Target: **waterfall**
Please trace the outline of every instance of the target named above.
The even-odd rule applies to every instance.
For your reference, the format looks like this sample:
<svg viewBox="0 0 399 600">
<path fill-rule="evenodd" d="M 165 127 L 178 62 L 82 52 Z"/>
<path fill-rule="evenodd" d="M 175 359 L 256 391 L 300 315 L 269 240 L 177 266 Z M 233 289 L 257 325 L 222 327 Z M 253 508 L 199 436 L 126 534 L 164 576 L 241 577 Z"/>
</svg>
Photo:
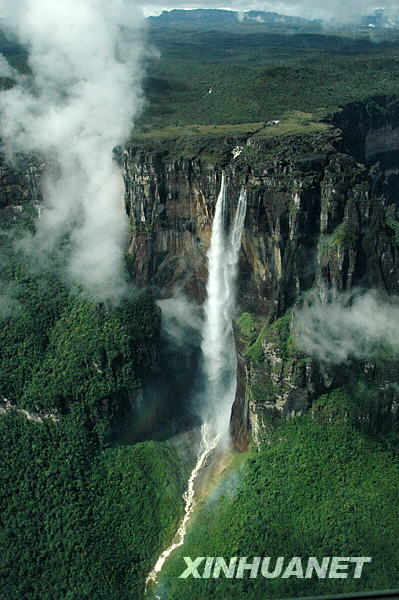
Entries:
<svg viewBox="0 0 399 600">
<path fill-rule="evenodd" d="M 204 384 L 200 399 L 201 415 L 203 422 L 201 429 L 201 441 L 196 464 L 190 475 L 184 497 L 185 507 L 184 516 L 171 545 L 161 554 L 146 581 L 146 586 L 156 583 L 158 575 L 168 557 L 179 547 L 183 545 L 190 517 L 195 505 L 195 484 L 199 474 L 216 448 L 228 446 L 231 409 L 235 398 L 237 365 L 232 323 L 235 306 L 235 295 L 238 260 L 247 206 L 245 190 L 241 190 L 234 220 L 229 234 L 226 230 L 227 212 L 227 197 L 225 175 L 223 172 L 220 191 L 216 205 L 209 250 L 207 254 L 208 264 L 207 298 L 204 305 L 204 319 L 201 348 L 203 360 L 202 375 Z"/>
<path fill-rule="evenodd" d="M 235 286 L 239 253 L 246 211 L 246 191 L 241 190 L 234 222 L 229 236 L 226 232 L 226 186 L 224 173 L 217 202 L 212 230 L 211 242 L 208 254 L 208 269 L 207 298 L 204 305 L 205 319 L 203 328 L 201 349 L 203 358 L 204 390 L 203 397 L 203 416 L 223 442 L 228 441 L 230 416 L 236 390 L 236 372 L 237 366 L 232 324 L 235 305 Z"/>
</svg>

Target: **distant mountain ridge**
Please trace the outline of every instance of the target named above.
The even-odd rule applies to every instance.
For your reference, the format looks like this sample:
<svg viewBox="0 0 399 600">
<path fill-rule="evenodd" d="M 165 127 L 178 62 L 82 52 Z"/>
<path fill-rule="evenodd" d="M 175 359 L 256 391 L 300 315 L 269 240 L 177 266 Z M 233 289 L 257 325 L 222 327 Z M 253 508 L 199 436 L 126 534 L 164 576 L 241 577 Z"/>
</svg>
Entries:
<svg viewBox="0 0 399 600">
<path fill-rule="evenodd" d="M 147 19 L 151 25 L 165 27 L 176 27 L 181 26 L 204 27 L 209 29 L 226 27 L 238 29 L 246 26 L 273 29 L 303 29 L 315 31 L 320 31 L 322 27 L 322 20 L 282 15 L 275 12 L 254 11 L 240 12 L 222 9 L 174 9 L 172 10 L 164 10 L 159 16 L 152 16 Z M 398 29 L 399 21 L 383 9 L 378 9 L 371 15 L 359 15 L 358 20 L 347 25 L 348 29 L 358 28 L 391 29 Z"/>
<path fill-rule="evenodd" d="M 219 9 L 194 9 L 190 10 L 178 9 L 174 9 L 169 11 L 164 10 L 159 16 L 147 18 L 151 24 L 159 26 L 166 26 L 172 27 L 181 25 L 204 26 L 210 28 L 217 27 L 234 26 L 238 28 L 243 25 L 253 25 L 273 27 L 319 27 L 322 21 L 305 19 L 298 17 L 286 16 L 273 12 L 253 11 L 241 12 Z"/>
</svg>

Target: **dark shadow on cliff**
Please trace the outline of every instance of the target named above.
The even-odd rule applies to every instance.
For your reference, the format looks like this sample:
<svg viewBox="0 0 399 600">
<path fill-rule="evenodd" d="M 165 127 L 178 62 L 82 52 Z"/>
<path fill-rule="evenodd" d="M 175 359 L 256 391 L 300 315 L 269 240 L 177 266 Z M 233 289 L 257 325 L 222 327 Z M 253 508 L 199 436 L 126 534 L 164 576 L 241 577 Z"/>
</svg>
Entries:
<svg viewBox="0 0 399 600">
<path fill-rule="evenodd" d="M 151 379 L 138 393 L 136 397 L 131 403 L 130 409 L 119 422 L 113 433 L 119 442 L 139 442 L 149 440 L 165 440 L 192 429 L 199 424 L 199 420 L 193 409 L 192 398 L 195 394 L 195 389 L 198 384 L 199 363 L 201 354 L 200 347 L 201 340 L 200 333 L 201 308 L 189 302 L 184 298 L 179 296 L 159 302 L 162 310 L 162 327 L 159 348 L 157 373 Z"/>
</svg>

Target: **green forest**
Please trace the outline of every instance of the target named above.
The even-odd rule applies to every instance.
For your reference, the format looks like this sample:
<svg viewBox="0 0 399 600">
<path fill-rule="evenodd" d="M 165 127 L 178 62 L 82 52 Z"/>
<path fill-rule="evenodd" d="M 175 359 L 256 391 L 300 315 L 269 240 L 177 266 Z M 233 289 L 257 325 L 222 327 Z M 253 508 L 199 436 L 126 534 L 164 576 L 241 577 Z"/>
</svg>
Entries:
<svg viewBox="0 0 399 600">
<path fill-rule="evenodd" d="M 132 600 L 141 596 L 145 577 L 151 568 L 154 557 L 161 549 L 176 527 L 183 483 L 178 474 L 177 458 L 167 443 L 151 442 L 115 448 L 100 445 L 97 437 L 82 410 L 73 410 L 60 424 L 32 423 L 22 417 L 7 415 L 0 418 L 1 469 L 1 546 L 0 587 L 2 599 L 28 598 L 32 600 L 90 600 L 97 599 Z"/>
<path fill-rule="evenodd" d="M 376 44 L 363 34 L 335 33 L 327 34 L 300 32 L 287 35 L 270 31 L 248 30 L 240 32 L 233 29 L 218 31 L 187 27 L 181 28 L 152 28 L 151 41 L 160 49 L 160 57 L 150 60 L 145 85 L 147 107 L 138 125 L 142 132 L 158 136 L 167 128 L 176 127 L 198 127 L 198 135 L 203 125 L 233 125 L 241 123 L 264 123 L 272 119 L 280 119 L 292 111 L 312 113 L 316 120 L 343 105 L 373 95 L 399 93 L 399 85 L 397 77 L 399 40 L 397 32 L 392 32 L 386 39 Z M 177 128 L 176 136 L 182 134 Z"/>
<path fill-rule="evenodd" d="M 119 420 L 134 419 L 129 406 L 138 388 L 155 373 L 160 321 L 159 310 L 149 295 L 133 288 L 119 306 L 96 304 L 82 297 L 78 289 L 68 290 L 62 279 L 60 263 L 55 259 L 37 265 L 18 245 L 22 232 L 20 227 L 3 230 L 1 249 L 1 280 L 8 292 L 7 302 L 2 305 L 0 372 L 1 406 L 7 400 L 13 408 L 0 416 L 1 480 L 1 522 L 0 597 L 4 600 L 28 598 L 32 600 L 131 599 L 141 597 L 145 576 L 152 566 L 152 561 L 176 528 L 184 485 L 185 471 L 171 445 L 166 442 L 149 442 L 126 445 L 119 443 L 114 431 Z"/>
<path fill-rule="evenodd" d="M 399 557 L 397 543 L 399 532 L 397 509 L 399 494 L 397 483 L 399 476 L 398 447 L 372 439 L 358 431 L 346 418 L 320 419 L 315 411 L 310 415 L 278 423 L 270 431 L 270 443 L 235 458 L 233 464 L 207 499 L 198 507 L 184 547 L 176 552 L 163 571 L 160 588 L 170 600 L 234 599 L 289 598 L 337 593 L 391 589 L 399 586 L 397 567 Z M 361 579 L 281 579 L 249 578 L 248 574 L 242 579 L 211 578 L 207 579 L 178 579 L 186 566 L 182 556 L 196 557 L 203 556 L 240 557 L 278 557 L 371 556 L 373 561 L 365 569 Z"/>
</svg>

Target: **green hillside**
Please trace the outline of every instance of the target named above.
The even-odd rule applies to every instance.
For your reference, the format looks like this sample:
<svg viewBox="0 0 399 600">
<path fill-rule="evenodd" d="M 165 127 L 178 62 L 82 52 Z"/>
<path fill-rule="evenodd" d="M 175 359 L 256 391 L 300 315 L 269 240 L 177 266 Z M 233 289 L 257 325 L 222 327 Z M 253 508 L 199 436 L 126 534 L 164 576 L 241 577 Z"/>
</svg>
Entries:
<svg viewBox="0 0 399 600">
<path fill-rule="evenodd" d="M 182 550 L 178 550 L 164 569 L 160 588 L 169 600 L 201 600 L 205 598 L 241 600 L 259 600 L 263 598 L 283 598 L 384 589 L 399 587 L 398 566 L 398 490 L 399 464 L 397 451 L 392 451 L 384 444 L 366 437 L 344 421 L 317 421 L 308 416 L 281 423 L 271 434 L 271 443 L 236 459 L 235 463 L 213 493 L 198 510 Z M 361 579 L 340 579 L 262 578 L 250 579 L 248 574 L 242 579 L 211 578 L 207 579 L 178 579 L 186 566 L 182 556 L 222 556 L 229 562 L 229 557 L 273 557 L 273 563 L 277 557 L 303 557 L 305 565 L 309 556 L 364 556 L 372 557 L 372 563 L 366 566 Z"/>
<path fill-rule="evenodd" d="M 399 63 L 399 32 L 390 32 L 387 38 L 378 44 L 369 40 L 369 32 L 324 34 L 303 32 L 286 35 L 274 31 L 211 29 L 150 26 L 149 33 L 152 45 L 159 50 L 160 56 L 149 60 L 145 89 L 147 104 L 144 114 L 137 125 L 140 131 L 159 134 L 165 128 L 171 128 L 191 126 L 262 123 L 272 119 L 281 119 L 285 113 L 292 111 L 314 113 L 317 118 L 347 102 L 382 93 L 399 93 L 399 81 L 397 75 Z"/>
</svg>

